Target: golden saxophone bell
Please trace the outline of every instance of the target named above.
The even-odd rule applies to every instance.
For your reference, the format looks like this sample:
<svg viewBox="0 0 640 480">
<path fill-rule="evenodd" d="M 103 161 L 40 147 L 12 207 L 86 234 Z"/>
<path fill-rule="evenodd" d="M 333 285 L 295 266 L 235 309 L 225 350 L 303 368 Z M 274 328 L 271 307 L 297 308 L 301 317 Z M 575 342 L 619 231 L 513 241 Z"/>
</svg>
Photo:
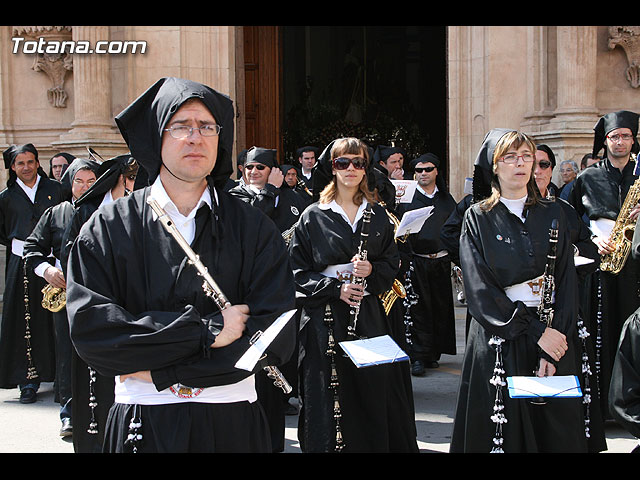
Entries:
<svg viewBox="0 0 640 480">
<path fill-rule="evenodd" d="M 43 296 L 42 303 L 42 307 L 52 312 L 57 312 L 61 310 L 65 307 L 66 303 L 66 290 L 58 287 L 54 287 L 50 284 L 47 284 L 42 290 Z"/>
<path fill-rule="evenodd" d="M 629 216 L 631 211 L 640 201 L 640 179 L 637 179 L 631 187 L 620 210 L 610 237 L 615 247 L 614 252 L 601 256 L 600 270 L 614 274 L 618 274 L 622 270 L 631 250 L 631 242 L 635 228 L 636 220 L 632 220 Z"/>
</svg>

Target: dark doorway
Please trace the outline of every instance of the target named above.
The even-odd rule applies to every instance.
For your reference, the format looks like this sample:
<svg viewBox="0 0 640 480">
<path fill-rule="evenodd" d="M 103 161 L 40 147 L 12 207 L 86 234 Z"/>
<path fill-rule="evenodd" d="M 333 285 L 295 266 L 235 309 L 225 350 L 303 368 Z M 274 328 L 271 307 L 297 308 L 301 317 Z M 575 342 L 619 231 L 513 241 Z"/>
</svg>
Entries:
<svg viewBox="0 0 640 480">
<path fill-rule="evenodd" d="M 322 150 L 332 139 L 344 136 L 354 136 L 366 139 L 371 147 L 394 144 L 405 149 L 409 160 L 427 152 L 435 153 L 443 162 L 446 173 L 447 140 L 446 26 L 290 26 L 282 28 L 283 55 L 282 64 L 283 145 L 286 161 L 292 161 L 297 148 L 304 145 L 313 145 Z"/>
</svg>

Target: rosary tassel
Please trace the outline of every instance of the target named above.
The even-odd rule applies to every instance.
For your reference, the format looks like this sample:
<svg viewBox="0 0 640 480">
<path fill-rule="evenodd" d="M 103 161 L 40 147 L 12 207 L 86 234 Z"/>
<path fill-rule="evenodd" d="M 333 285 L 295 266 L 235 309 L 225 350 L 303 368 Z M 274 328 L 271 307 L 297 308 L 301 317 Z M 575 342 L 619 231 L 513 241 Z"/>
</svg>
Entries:
<svg viewBox="0 0 640 480">
<path fill-rule="evenodd" d="M 585 438 L 590 438 L 590 410 L 591 396 L 590 377 L 592 374 L 588 358 L 586 340 L 589 335 L 587 328 L 585 326 L 581 316 L 578 316 L 577 324 L 578 330 L 578 335 L 582 342 L 582 370 L 584 386 L 583 402 L 584 406 Z"/>
<path fill-rule="evenodd" d="M 414 270 L 413 262 L 411 262 L 405 276 L 405 285 L 406 295 L 403 301 L 403 304 L 405 308 L 404 318 L 406 343 L 412 346 L 411 330 L 413 326 L 410 310 L 413 305 L 417 304 L 418 300 L 418 295 L 416 294 L 411 281 L 411 274 Z"/>
<path fill-rule="evenodd" d="M 328 329 L 328 342 L 326 354 L 330 357 L 330 362 L 331 373 L 330 380 L 330 387 L 333 392 L 334 407 L 333 409 L 336 428 L 335 449 L 336 452 L 340 452 L 344 449 L 345 445 L 343 440 L 340 422 L 341 418 L 341 410 L 338 393 L 339 384 L 335 361 L 335 340 L 333 334 L 333 325 L 334 323 L 330 305 L 326 304 L 325 310 L 324 321 Z"/>
<path fill-rule="evenodd" d="M 87 430 L 88 434 L 98 434 L 98 424 L 96 420 L 95 413 L 95 409 L 98 405 L 96 396 L 95 395 L 96 371 L 90 367 L 88 367 L 89 375 L 89 405 L 91 412 L 91 416 L 89 426 Z"/>
<path fill-rule="evenodd" d="M 131 446 L 132 450 L 132 453 L 137 453 L 139 444 L 143 437 L 140 431 L 142 424 L 140 416 L 140 406 L 137 404 L 134 406 L 132 415 L 129 426 L 129 431 L 127 439 L 125 442 L 125 446 Z"/>
<path fill-rule="evenodd" d="M 27 367 L 26 378 L 30 380 L 36 379 L 39 376 L 35 367 L 32 356 L 31 337 L 30 324 L 31 316 L 30 312 L 29 293 L 29 283 L 27 273 L 27 265 L 25 260 L 23 266 L 24 301 L 25 313 L 25 333 L 26 347 Z"/>
<path fill-rule="evenodd" d="M 503 424 L 507 423 L 507 419 L 504 413 L 503 388 L 507 385 L 504 378 L 505 372 L 502 359 L 502 345 L 505 340 L 497 336 L 492 336 L 489 342 L 489 346 L 495 346 L 496 354 L 496 359 L 493 374 L 489 382 L 496 387 L 496 395 L 493 409 L 493 413 L 490 420 L 496 424 L 496 432 L 493 441 L 493 446 L 490 453 L 504 453 L 503 444 L 504 439 L 502 432 Z"/>
</svg>

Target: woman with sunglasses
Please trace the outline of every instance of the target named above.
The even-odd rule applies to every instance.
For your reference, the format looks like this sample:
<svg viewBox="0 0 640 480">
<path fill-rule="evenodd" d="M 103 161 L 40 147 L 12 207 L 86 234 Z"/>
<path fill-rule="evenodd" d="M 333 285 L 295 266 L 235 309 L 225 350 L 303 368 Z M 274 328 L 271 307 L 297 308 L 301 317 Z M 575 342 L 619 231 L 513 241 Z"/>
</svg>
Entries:
<svg viewBox="0 0 640 480">
<path fill-rule="evenodd" d="M 543 405 L 526 398 L 509 398 L 506 378 L 514 376 L 542 376 L 581 375 L 582 348 L 576 324 L 578 312 L 578 284 L 573 259 L 574 252 L 566 214 L 558 203 L 541 198 L 533 175 L 536 147 L 530 138 L 517 131 L 494 129 L 486 136 L 475 163 L 473 192 L 485 191 L 484 199 L 473 204 L 465 213 L 460 240 L 460 255 L 468 308 L 472 318 L 463 364 L 450 451 L 458 452 L 588 452 L 590 448 L 586 422 L 582 398 L 546 398 Z M 541 280 L 548 262 L 550 229 L 556 220 L 558 235 L 554 262 L 553 317 L 550 325 L 542 321 L 537 310 L 541 302 Z M 589 434 L 603 440 L 595 431 Z"/>
<path fill-rule="evenodd" d="M 356 138 L 342 138 L 331 143 L 320 156 L 314 176 L 313 192 L 317 201 L 304 211 L 291 241 L 290 252 L 301 316 L 300 335 L 300 394 L 302 399 L 298 435 L 303 452 L 417 452 L 416 432 L 408 362 L 388 363 L 358 369 L 339 346 L 339 342 L 391 334 L 391 328 L 378 295 L 390 289 L 399 266 L 399 256 L 394 239 L 394 229 L 383 207 L 376 202 L 372 187 L 373 179 L 367 146 Z M 366 210 L 370 209 L 366 260 L 357 257 Z M 354 337 L 348 334 L 352 307 L 358 305 L 359 311 Z M 354 280 L 354 276 L 366 279 L 364 287 Z"/>
</svg>

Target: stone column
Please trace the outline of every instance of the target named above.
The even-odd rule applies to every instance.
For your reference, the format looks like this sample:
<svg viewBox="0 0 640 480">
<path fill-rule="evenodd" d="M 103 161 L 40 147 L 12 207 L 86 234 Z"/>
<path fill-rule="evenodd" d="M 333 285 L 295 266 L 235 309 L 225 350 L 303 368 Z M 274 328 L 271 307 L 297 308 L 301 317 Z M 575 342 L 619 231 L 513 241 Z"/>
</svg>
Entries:
<svg viewBox="0 0 640 480">
<path fill-rule="evenodd" d="M 78 155 L 86 155 L 86 146 L 90 146 L 100 154 L 104 159 L 123 152 L 124 143 L 114 123 L 111 105 L 111 79 L 109 54 L 87 53 L 75 53 L 73 60 L 73 90 L 74 120 L 71 125 L 71 130 L 60 136 L 60 142 L 56 142 L 57 146 Z M 109 26 L 72 26 L 72 37 L 75 42 L 88 42 L 91 48 L 95 48 L 97 41 L 109 41 Z"/>
<path fill-rule="evenodd" d="M 592 129 L 598 117 L 598 111 L 596 107 L 596 80 L 597 40 L 597 26 L 557 26 L 557 105 L 554 122 L 566 130 L 586 129 Z"/>
<path fill-rule="evenodd" d="M 549 108 L 540 116 L 525 124 L 525 130 L 533 134 L 536 143 L 545 144 L 552 148 L 556 157 L 557 165 L 552 179 L 557 185 L 561 185 L 559 165 L 563 160 L 574 160 L 579 165 L 583 155 L 591 152 L 593 143 L 593 128 L 599 117 L 596 101 L 597 26 L 559 26 L 545 28 L 555 28 L 555 75 L 545 75 L 549 82 L 555 81 L 555 102 L 549 97 Z M 551 82 L 547 91 L 553 88 Z"/>
</svg>

